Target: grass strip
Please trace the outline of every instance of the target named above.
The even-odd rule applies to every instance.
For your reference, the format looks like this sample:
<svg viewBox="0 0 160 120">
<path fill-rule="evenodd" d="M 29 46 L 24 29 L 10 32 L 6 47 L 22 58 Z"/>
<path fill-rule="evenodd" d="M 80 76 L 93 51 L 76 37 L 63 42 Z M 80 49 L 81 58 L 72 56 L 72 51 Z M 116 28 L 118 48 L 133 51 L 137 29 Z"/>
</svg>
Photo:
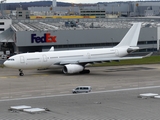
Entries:
<svg viewBox="0 0 160 120">
<path fill-rule="evenodd" d="M 160 62 L 160 56 L 156 55 L 158 56 L 152 56 L 140 59 L 136 59 L 126 60 L 122 60 L 118 62 L 113 61 L 108 63 L 95 64 L 91 66 L 115 66 L 128 65 L 132 65 L 147 64 L 159 64 Z"/>
</svg>

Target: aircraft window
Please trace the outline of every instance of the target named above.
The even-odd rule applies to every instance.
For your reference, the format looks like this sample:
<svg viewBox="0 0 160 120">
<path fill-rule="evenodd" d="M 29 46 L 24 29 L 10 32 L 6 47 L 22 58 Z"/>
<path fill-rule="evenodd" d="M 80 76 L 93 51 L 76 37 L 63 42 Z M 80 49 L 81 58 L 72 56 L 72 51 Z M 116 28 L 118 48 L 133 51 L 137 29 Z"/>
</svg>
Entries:
<svg viewBox="0 0 160 120">
<path fill-rule="evenodd" d="M 59 58 L 57 57 L 50 57 L 50 59 Z"/>
<path fill-rule="evenodd" d="M 110 52 L 112 53 L 108 53 L 96 54 L 91 54 L 91 56 L 96 56 L 103 55 L 114 54 L 116 52 Z"/>
<path fill-rule="evenodd" d="M 60 56 L 60 58 L 64 58 L 71 57 L 82 57 L 84 55 L 76 55 L 74 56 Z"/>
<path fill-rule="evenodd" d="M 7 61 L 14 61 L 14 59 L 7 59 Z"/>
<path fill-rule="evenodd" d="M 26 59 L 29 60 L 37 60 L 41 58 L 28 58 L 30 59 Z"/>
</svg>

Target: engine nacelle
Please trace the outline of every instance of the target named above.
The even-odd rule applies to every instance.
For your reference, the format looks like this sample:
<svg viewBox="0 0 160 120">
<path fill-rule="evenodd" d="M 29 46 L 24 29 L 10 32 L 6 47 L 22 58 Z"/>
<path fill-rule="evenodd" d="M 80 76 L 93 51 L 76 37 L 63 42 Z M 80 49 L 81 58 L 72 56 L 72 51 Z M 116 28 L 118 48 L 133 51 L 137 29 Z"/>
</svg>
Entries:
<svg viewBox="0 0 160 120">
<path fill-rule="evenodd" d="M 64 74 L 71 74 L 78 73 L 84 70 L 84 67 L 80 65 L 76 64 L 67 64 L 69 65 L 65 65 L 62 70 Z"/>
</svg>

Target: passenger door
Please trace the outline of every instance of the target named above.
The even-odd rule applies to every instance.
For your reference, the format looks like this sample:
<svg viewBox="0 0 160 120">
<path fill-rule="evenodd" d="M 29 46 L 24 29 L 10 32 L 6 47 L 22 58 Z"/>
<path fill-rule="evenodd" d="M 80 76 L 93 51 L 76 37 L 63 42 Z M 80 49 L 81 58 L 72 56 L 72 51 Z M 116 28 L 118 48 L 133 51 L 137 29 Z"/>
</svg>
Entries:
<svg viewBox="0 0 160 120">
<path fill-rule="evenodd" d="M 42 55 L 43 57 L 43 62 L 47 62 L 47 56 L 46 55 Z"/>
<path fill-rule="evenodd" d="M 20 56 L 20 63 L 24 64 L 25 62 L 24 56 Z"/>
<path fill-rule="evenodd" d="M 115 53 L 116 54 L 114 55 L 119 56 L 119 52 L 116 48 Z"/>
</svg>

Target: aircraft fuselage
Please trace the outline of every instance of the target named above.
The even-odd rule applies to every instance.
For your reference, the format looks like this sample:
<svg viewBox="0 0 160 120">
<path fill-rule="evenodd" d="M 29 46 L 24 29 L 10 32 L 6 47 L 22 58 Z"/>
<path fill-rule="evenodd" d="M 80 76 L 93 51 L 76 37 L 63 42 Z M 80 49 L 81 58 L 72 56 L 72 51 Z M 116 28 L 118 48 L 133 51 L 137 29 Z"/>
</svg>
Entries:
<svg viewBox="0 0 160 120">
<path fill-rule="evenodd" d="M 34 69 L 51 68 L 57 66 L 56 63 L 58 63 L 61 61 L 66 60 L 70 61 L 75 60 L 73 61 L 78 60 L 76 61 L 83 59 L 93 59 L 113 57 L 124 56 L 128 54 L 127 51 L 127 47 L 125 50 L 124 46 L 122 50 L 122 48 L 107 48 L 82 50 L 77 50 L 59 51 L 45 52 L 27 53 L 15 55 L 13 59 L 13 57 L 8 58 L 10 59 L 5 62 L 7 62 L 7 66 L 10 67 L 20 69 Z M 13 63 L 14 61 L 14 66 L 13 66 L 12 62 Z M 11 66 L 9 64 L 10 62 Z"/>
</svg>

